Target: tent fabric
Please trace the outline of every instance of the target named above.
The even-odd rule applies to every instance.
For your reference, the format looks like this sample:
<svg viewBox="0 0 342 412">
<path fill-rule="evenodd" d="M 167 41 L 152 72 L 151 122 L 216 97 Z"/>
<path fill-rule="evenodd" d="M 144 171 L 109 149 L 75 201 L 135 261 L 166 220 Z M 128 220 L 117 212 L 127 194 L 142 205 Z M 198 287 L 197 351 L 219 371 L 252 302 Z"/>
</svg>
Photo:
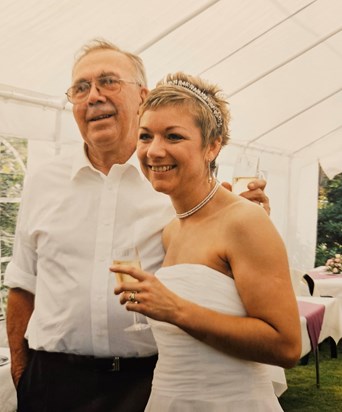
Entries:
<svg viewBox="0 0 342 412">
<path fill-rule="evenodd" d="M 180 70 L 203 77 L 220 85 L 229 99 L 232 116 L 230 144 L 221 151 L 219 175 L 221 179 L 230 179 L 232 166 L 238 153 L 245 148 L 261 156 L 261 168 L 268 172 L 268 191 L 272 204 L 272 217 L 284 239 L 298 268 L 312 266 L 314 261 L 317 209 L 317 186 L 319 161 L 329 177 L 342 172 L 342 29 L 342 2 L 338 0 L 211 0 L 99 0 L 95 3 L 88 0 L 1 0 L 0 5 L 0 135 L 24 137 L 30 141 L 30 167 L 37 167 L 42 158 L 42 149 L 53 156 L 67 149 L 69 145 L 81 140 L 64 94 L 71 81 L 70 75 L 76 51 L 85 43 L 94 38 L 105 38 L 130 51 L 138 53 L 145 61 L 150 88 L 167 73 Z"/>
</svg>

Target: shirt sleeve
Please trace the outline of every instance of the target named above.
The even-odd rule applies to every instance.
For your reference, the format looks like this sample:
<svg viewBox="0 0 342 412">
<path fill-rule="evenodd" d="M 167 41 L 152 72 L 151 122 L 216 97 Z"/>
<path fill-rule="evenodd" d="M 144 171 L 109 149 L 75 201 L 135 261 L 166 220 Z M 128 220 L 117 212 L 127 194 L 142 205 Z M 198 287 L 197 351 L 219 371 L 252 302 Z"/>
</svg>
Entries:
<svg viewBox="0 0 342 412">
<path fill-rule="evenodd" d="M 20 288 L 28 291 L 35 295 L 36 280 L 36 276 L 26 272 L 18 267 L 13 260 L 8 264 L 6 270 L 4 283 L 7 287 L 12 288 Z"/>
</svg>

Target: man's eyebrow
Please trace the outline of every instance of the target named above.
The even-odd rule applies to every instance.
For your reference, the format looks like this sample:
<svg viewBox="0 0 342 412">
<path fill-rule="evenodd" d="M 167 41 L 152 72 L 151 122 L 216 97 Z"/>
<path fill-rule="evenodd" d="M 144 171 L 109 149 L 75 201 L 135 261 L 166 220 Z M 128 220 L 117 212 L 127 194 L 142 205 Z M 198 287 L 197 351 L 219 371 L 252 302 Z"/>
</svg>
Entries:
<svg viewBox="0 0 342 412">
<path fill-rule="evenodd" d="M 85 82 L 90 82 L 86 79 L 84 78 L 80 78 L 76 80 L 73 82 L 73 86 L 74 85 Z"/>
<path fill-rule="evenodd" d="M 115 72 L 111 71 L 102 71 L 100 75 L 95 78 L 99 79 L 97 78 L 102 78 L 108 76 L 112 76 L 119 79 L 120 76 Z M 76 79 L 73 84 L 76 85 L 80 83 L 86 82 L 89 83 L 90 81 L 89 79 L 83 78 L 78 78 L 80 79 Z"/>
<path fill-rule="evenodd" d="M 102 71 L 100 75 L 96 77 L 99 78 L 109 76 L 111 76 L 119 78 L 120 77 L 117 72 L 111 71 Z"/>
</svg>

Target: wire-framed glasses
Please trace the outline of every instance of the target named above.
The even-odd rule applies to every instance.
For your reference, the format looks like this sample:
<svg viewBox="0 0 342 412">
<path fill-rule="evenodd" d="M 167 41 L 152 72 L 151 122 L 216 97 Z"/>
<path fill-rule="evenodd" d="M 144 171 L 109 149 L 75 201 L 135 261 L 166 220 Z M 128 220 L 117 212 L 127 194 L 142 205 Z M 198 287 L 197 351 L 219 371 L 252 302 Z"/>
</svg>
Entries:
<svg viewBox="0 0 342 412">
<path fill-rule="evenodd" d="M 116 93 L 119 93 L 121 90 L 122 83 L 137 84 L 135 85 L 141 86 L 140 82 L 126 80 L 117 78 L 113 76 L 109 75 L 110 76 L 102 76 L 94 79 L 95 87 L 105 96 Z M 66 93 L 65 93 L 67 97 L 69 102 L 73 104 L 78 104 L 84 102 L 88 98 L 92 85 L 92 81 L 80 81 L 73 86 L 68 89 Z"/>
</svg>

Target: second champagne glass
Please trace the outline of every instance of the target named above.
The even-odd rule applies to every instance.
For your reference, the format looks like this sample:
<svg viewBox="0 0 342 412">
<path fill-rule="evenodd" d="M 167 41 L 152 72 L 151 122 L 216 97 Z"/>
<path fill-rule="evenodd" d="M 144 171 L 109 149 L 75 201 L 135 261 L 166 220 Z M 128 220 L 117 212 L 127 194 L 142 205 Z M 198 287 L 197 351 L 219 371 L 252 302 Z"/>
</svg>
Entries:
<svg viewBox="0 0 342 412">
<path fill-rule="evenodd" d="M 127 265 L 135 267 L 140 269 L 141 267 L 140 259 L 138 251 L 136 247 L 131 248 L 117 249 L 113 251 L 113 264 L 118 265 Z M 125 329 L 125 331 L 133 331 L 142 330 L 150 328 L 149 324 L 139 322 L 137 313 L 133 311 L 133 324 Z M 115 274 L 117 283 L 121 283 L 123 282 L 128 283 L 132 283 L 139 282 L 129 274 L 116 272 Z"/>
<path fill-rule="evenodd" d="M 239 194 L 243 192 L 248 191 L 248 184 L 254 180 L 258 179 L 260 175 L 259 168 L 259 158 L 255 156 L 247 155 L 246 153 L 242 153 L 238 158 L 234 166 L 233 174 L 232 187 L 232 193 Z"/>
</svg>

